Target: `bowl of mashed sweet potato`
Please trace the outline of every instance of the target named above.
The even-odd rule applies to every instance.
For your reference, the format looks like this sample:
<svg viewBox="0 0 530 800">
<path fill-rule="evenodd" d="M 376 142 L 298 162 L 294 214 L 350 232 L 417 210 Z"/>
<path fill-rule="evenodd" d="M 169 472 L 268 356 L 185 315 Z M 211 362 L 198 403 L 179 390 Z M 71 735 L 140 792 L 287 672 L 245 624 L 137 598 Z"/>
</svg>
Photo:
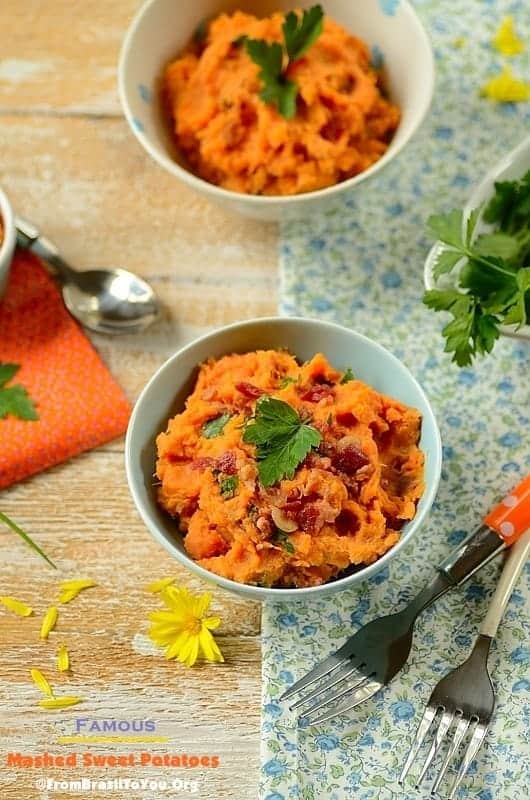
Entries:
<svg viewBox="0 0 530 800">
<path fill-rule="evenodd" d="M 356 584 L 383 568 L 419 529 L 435 497 L 441 469 L 441 443 L 435 418 L 424 392 L 404 366 L 380 345 L 353 331 L 329 323 L 299 318 L 267 318 L 229 325 L 186 346 L 164 364 L 147 385 L 136 404 L 127 433 L 126 462 L 128 481 L 135 504 L 151 533 L 181 563 L 202 577 L 232 591 L 259 599 L 328 594 Z"/>
<path fill-rule="evenodd" d="M 434 82 L 433 56 L 427 36 L 412 7 L 404 0 L 392 5 L 372 0 L 330 0 L 319 5 L 323 14 L 317 33 L 305 48 L 293 34 L 290 42 L 284 28 L 289 13 L 292 25 L 301 27 L 305 13 L 315 9 L 315 4 L 260 0 L 202 0 L 177 8 L 172 0 L 149 0 L 134 20 L 122 47 L 119 69 L 120 97 L 130 128 L 149 154 L 172 174 L 226 208 L 258 219 L 277 220 L 286 216 L 299 217 L 330 206 L 340 193 L 376 173 L 404 147 L 420 124 L 430 104 Z M 275 73 L 273 45 L 281 65 Z"/>
</svg>

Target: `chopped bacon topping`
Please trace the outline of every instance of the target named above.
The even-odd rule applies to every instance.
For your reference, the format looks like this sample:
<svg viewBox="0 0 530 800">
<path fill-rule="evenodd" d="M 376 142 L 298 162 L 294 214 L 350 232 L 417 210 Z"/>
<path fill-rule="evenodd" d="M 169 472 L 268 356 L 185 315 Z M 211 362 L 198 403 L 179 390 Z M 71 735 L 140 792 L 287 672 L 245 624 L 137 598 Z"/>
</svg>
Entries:
<svg viewBox="0 0 530 800">
<path fill-rule="evenodd" d="M 199 471 L 203 471 L 209 467 L 213 467 L 216 463 L 216 459 L 210 457 L 204 456 L 206 457 L 199 457 L 195 459 L 190 463 L 190 467 L 195 470 Z"/>
<path fill-rule="evenodd" d="M 237 471 L 235 454 L 231 451 L 227 451 L 217 459 L 216 467 L 223 473 L 227 475 L 234 475 Z"/>
<path fill-rule="evenodd" d="M 318 403 L 323 399 L 330 396 L 332 393 L 331 387 L 324 385 L 317 385 L 312 387 L 303 394 L 301 395 L 301 399 L 307 402 Z"/>
<path fill-rule="evenodd" d="M 264 394 L 263 390 L 253 384 L 246 382 L 238 382 L 235 386 L 236 390 L 242 394 L 249 399 L 256 399 Z"/>
<path fill-rule="evenodd" d="M 368 458 L 359 448 L 353 437 L 344 437 L 338 443 L 336 451 L 332 456 L 332 464 L 338 470 L 350 475 L 354 474 L 360 469 L 370 463 Z"/>
</svg>

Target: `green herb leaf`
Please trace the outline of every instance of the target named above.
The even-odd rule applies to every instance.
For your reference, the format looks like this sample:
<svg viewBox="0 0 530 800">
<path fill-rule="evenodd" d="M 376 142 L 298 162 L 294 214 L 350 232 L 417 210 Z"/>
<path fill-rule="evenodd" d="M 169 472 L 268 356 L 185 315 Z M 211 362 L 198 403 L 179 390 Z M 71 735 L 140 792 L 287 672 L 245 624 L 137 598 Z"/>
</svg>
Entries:
<svg viewBox="0 0 530 800">
<path fill-rule="evenodd" d="M 318 447 L 321 440 L 321 433 L 310 425 L 303 423 L 295 409 L 285 402 L 269 396 L 262 396 L 257 401 L 255 415 L 246 425 L 242 441 L 256 445 L 259 477 L 263 486 L 270 486 L 285 478 L 292 478 L 295 472 L 312 448 Z"/>
<path fill-rule="evenodd" d="M 340 384 L 345 384 L 355 379 L 355 376 L 352 370 L 348 367 L 344 373 L 340 381 Z"/>
<path fill-rule="evenodd" d="M 273 542 L 278 544 L 287 552 L 291 554 L 295 554 L 295 548 L 287 533 L 276 527 L 273 537 Z"/>
<path fill-rule="evenodd" d="M 318 38 L 322 32 L 324 13 L 321 5 L 316 5 L 308 10 L 304 10 L 301 18 L 293 11 L 289 12 L 286 16 L 282 27 L 286 49 L 290 61 L 294 61 L 300 58 Z"/>
<path fill-rule="evenodd" d="M 226 499 L 231 499 L 235 494 L 239 483 L 239 479 L 237 475 L 230 476 L 219 476 L 219 483 L 221 495 Z"/>
<path fill-rule="evenodd" d="M 0 522 L 2 522 L 19 536 L 51 566 L 56 569 L 56 565 L 51 560 L 37 544 L 33 540 L 29 535 L 4 513 L 0 511 Z"/>
<path fill-rule="evenodd" d="M 300 380 L 297 378 L 292 377 L 288 376 L 284 376 L 281 380 L 279 384 L 279 388 L 282 389 L 286 388 L 288 385 L 296 383 Z"/>
<path fill-rule="evenodd" d="M 509 260 L 517 256 L 520 246 L 516 238 L 508 234 L 497 232 L 498 233 L 485 234 L 479 235 L 474 243 L 474 248 L 475 252 L 486 257 L 491 256 Z"/>
<path fill-rule="evenodd" d="M 202 435 L 208 439 L 214 438 L 222 435 L 224 428 L 231 417 L 231 414 L 226 413 L 205 423 L 202 428 Z"/>
<path fill-rule="evenodd" d="M 22 420 L 30 421 L 34 421 L 39 419 L 34 403 L 23 386 L 19 383 L 8 387 L 4 385 L 16 375 L 20 368 L 18 364 L 0 363 L 0 419 L 3 419 L 10 415 Z"/>
<path fill-rule="evenodd" d="M 427 228 L 434 238 L 440 239 L 443 243 L 462 250 L 465 246 L 462 236 L 463 222 L 463 211 L 455 209 L 446 214 L 436 215 L 432 215 L 427 221 Z"/>
<path fill-rule="evenodd" d="M 450 272 L 463 257 L 461 251 L 447 248 L 439 249 L 433 268 L 433 277 L 437 280 L 444 274 Z"/>
</svg>

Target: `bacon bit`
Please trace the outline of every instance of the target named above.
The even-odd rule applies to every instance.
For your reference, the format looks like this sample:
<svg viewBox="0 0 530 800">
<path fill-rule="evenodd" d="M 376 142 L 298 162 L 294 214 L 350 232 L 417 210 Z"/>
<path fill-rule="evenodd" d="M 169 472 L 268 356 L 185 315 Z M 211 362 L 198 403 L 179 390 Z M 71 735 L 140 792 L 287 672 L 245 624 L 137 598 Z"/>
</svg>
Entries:
<svg viewBox="0 0 530 800">
<path fill-rule="evenodd" d="M 336 416 L 336 421 L 340 424 L 347 427 L 351 427 L 357 424 L 358 420 L 353 413 L 349 412 L 339 412 Z"/>
<path fill-rule="evenodd" d="M 263 390 L 256 386 L 250 383 L 246 382 L 239 382 L 234 386 L 239 392 L 249 399 L 256 399 L 264 394 Z"/>
<path fill-rule="evenodd" d="M 360 529 L 360 523 L 356 514 L 348 509 L 343 509 L 338 516 L 335 522 L 338 535 L 341 536 L 350 535 L 356 532 Z"/>
<path fill-rule="evenodd" d="M 301 400 L 307 402 L 318 403 L 323 399 L 328 397 L 332 395 L 332 391 L 330 386 L 325 385 L 318 385 L 312 387 L 303 394 L 301 396 Z"/>
<path fill-rule="evenodd" d="M 193 460 L 190 464 L 191 469 L 199 471 L 203 471 L 208 468 L 216 465 L 216 459 L 209 457 L 200 457 Z"/>
<path fill-rule="evenodd" d="M 399 519 L 394 516 L 386 515 L 386 527 L 392 530 L 397 531 L 401 530 L 404 525 L 406 521 L 402 519 Z"/>
<path fill-rule="evenodd" d="M 231 451 L 227 451 L 217 459 L 217 468 L 223 473 L 227 475 L 233 475 L 237 473 L 236 460 L 235 454 Z"/>
<path fill-rule="evenodd" d="M 318 507 L 312 503 L 308 503 L 302 507 L 297 516 L 298 524 L 303 531 L 310 533 L 315 533 L 317 530 L 317 522 L 319 521 L 320 513 Z M 319 528 L 323 526 L 320 524 Z"/>
<path fill-rule="evenodd" d="M 353 437 L 344 437 L 338 444 L 338 449 L 332 457 L 332 463 L 335 468 L 349 475 L 356 473 L 361 468 L 369 464 L 370 462 L 366 455 L 362 452 L 353 440 Z"/>
</svg>

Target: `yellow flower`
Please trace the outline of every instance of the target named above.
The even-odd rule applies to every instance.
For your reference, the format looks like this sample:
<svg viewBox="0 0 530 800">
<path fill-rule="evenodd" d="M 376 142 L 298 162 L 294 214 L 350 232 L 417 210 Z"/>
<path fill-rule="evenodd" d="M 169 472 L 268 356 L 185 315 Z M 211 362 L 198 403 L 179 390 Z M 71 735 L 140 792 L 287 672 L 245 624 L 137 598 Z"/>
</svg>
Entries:
<svg viewBox="0 0 530 800">
<path fill-rule="evenodd" d="M 521 102 L 530 98 L 530 84 L 529 84 L 514 77 L 509 67 L 505 66 L 502 72 L 491 79 L 481 89 L 481 94 L 494 102 L 504 103 L 513 102 Z"/>
<path fill-rule="evenodd" d="M 210 661 L 224 662 L 224 658 L 211 632 L 219 626 L 221 620 L 216 617 L 204 617 L 211 603 L 211 596 L 208 592 L 196 597 L 186 589 L 168 586 L 161 593 L 161 597 L 168 609 L 151 613 L 149 617 L 152 623 L 149 632 L 150 637 L 159 647 L 166 647 L 166 658 L 170 659 L 175 658 L 191 667 L 201 655 Z"/>
<path fill-rule="evenodd" d="M 493 46 L 503 55 L 508 56 L 512 56 L 517 55 L 524 51 L 524 45 L 522 41 L 517 35 L 514 26 L 514 22 L 512 16 L 506 16 L 501 23 L 492 41 Z"/>
<path fill-rule="evenodd" d="M 29 616 L 33 614 L 33 609 L 26 604 L 14 598 L 7 596 L 0 596 L 0 603 L 8 609 L 19 616 L 24 617 Z"/>
<path fill-rule="evenodd" d="M 79 593 L 85 589 L 93 587 L 97 584 L 90 580 L 73 580 L 71 581 L 60 584 L 60 588 L 59 603 L 65 604 L 76 598 Z"/>
</svg>

